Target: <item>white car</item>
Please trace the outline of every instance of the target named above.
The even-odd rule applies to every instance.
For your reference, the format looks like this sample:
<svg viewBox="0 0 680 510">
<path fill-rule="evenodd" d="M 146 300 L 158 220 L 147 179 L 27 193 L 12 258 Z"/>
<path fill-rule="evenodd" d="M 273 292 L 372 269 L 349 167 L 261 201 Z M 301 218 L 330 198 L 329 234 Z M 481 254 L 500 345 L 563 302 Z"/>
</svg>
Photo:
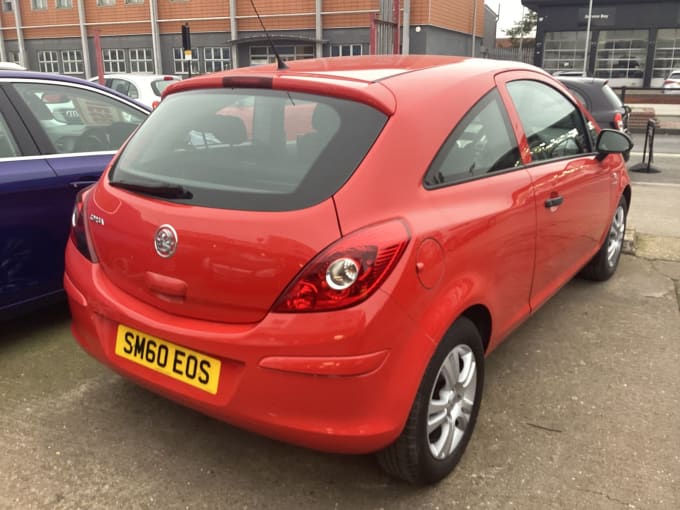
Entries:
<svg viewBox="0 0 680 510">
<path fill-rule="evenodd" d="M 669 75 L 665 80 L 663 84 L 663 93 L 673 93 L 675 94 L 680 93 L 680 69 L 676 69 L 671 71 Z"/>
<path fill-rule="evenodd" d="M 4 61 L 0 62 L 0 70 L 19 70 L 23 71 L 27 70 L 27 69 L 19 64 L 11 62 L 7 62 Z"/>
<path fill-rule="evenodd" d="M 162 91 L 173 82 L 181 79 L 171 75 L 143 74 L 133 74 L 122 73 L 118 74 L 104 74 L 104 85 L 114 90 L 153 108 L 160 102 Z M 95 76 L 89 80 L 93 82 L 99 82 L 99 77 Z"/>
</svg>

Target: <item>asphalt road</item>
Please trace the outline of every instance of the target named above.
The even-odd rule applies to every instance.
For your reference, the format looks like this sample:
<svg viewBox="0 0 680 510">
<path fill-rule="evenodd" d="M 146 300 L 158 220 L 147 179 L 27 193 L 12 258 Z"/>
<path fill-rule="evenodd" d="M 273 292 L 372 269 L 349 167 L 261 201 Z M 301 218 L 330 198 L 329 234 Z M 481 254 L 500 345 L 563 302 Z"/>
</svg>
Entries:
<svg viewBox="0 0 680 510">
<path fill-rule="evenodd" d="M 388 509 L 505 508 L 680 509 L 680 315 L 672 278 L 680 279 L 680 266 L 624 255 L 618 274 L 604 285 L 575 279 L 488 358 L 485 396 L 477 428 L 464 459 L 452 476 L 433 488 L 414 488 L 391 480 L 381 473 L 371 456 L 328 455 L 289 446 L 244 432 L 176 405 L 131 384 L 90 359 L 71 338 L 67 308 L 57 306 L 31 318 L 4 323 L 0 346 L 0 508 L 15 509 L 186 509 Z"/>
<path fill-rule="evenodd" d="M 378 468 L 372 456 L 329 455 L 289 446 L 233 428 L 167 401 L 128 382 L 89 358 L 70 337 L 68 309 L 61 305 L 0 325 L 0 510 L 9 509 L 351 509 L 622 509 L 677 510 L 680 506 L 680 258 L 680 194 L 680 136 L 663 135 L 654 142 L 659 173 L 632 173 L 634 198 L 631 214 L 642 239 L 637 257 L 624 255 L 617 275 L 602 285 L 575 279 L 487 358 L 485 393 L 477 427 L 463 460 L 454 474 L 435 487 L 414 488 L 389 479 Z M 630 162 L 635 163 L 642 146 L 638 140 Z"/>
</svg>

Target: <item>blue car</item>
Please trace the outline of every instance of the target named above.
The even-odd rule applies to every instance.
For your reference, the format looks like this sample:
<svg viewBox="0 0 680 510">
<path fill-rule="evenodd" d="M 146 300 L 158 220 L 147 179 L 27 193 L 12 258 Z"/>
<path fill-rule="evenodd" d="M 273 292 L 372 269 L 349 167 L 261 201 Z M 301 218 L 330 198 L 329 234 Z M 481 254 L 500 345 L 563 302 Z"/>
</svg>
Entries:
<svg viewBox="0 0 680 510">
<path fill-rule="evenodd" d="M 75 197 L 78 191 L 96 181 L 118 148 L 150 113 L 149 108 L 109 89 L 77 78 L 48 74 L 20 71 L 0 71 L 0 319 L 60 297 L 62 293 L 63 257 Z"/>
</svg>

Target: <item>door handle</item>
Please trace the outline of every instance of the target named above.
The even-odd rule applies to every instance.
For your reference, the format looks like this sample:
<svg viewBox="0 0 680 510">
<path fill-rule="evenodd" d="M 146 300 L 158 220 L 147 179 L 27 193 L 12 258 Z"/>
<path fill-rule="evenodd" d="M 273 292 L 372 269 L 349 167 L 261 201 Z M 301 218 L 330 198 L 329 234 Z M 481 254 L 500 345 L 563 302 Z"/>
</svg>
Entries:
<svg viewBox="0 0 680 510">
<path fill-rule="evenodd" d="M 550 208 L 558 206 L 562 204 L 564 200 L 562 196 L 561 196 L 550 197 L 552 198 L 545 200 L 545 204 L 544 202 L 546 208 Z"/>
</svg>

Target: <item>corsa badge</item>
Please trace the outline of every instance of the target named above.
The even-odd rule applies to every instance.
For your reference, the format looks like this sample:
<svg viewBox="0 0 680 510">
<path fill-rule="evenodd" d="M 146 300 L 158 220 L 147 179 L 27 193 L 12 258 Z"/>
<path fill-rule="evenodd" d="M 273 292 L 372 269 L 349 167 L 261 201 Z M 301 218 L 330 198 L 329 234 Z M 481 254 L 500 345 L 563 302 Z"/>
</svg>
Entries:
<svg viewBox="0 0 680 510">
<path fill-rule="evenodd" d="M 154 244 L 156 252 L 160 257 L 167 258 L 171 257 L 175 253 L 178 241 L 177 233 L 171 225 L 166 224 L 159 227 L 154 236 Z"/>
</svg>

